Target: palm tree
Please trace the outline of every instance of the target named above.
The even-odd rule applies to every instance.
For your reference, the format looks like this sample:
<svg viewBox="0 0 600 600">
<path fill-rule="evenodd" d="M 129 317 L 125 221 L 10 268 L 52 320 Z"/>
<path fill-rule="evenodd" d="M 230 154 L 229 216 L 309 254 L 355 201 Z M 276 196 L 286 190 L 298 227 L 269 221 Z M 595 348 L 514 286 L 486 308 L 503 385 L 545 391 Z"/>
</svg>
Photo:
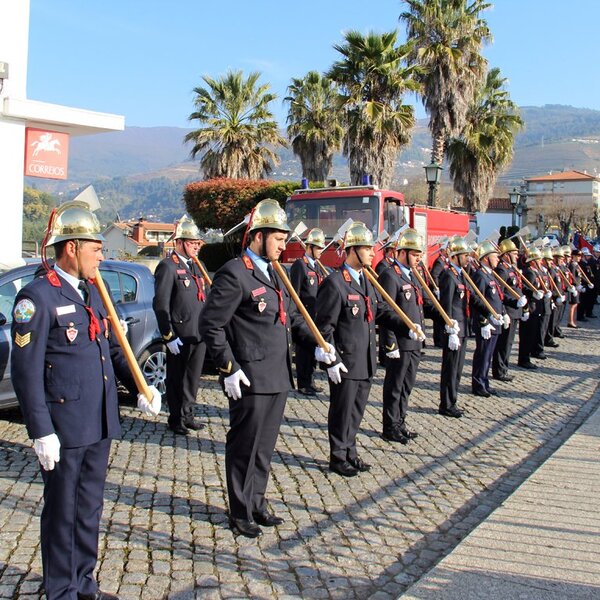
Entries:
<svg viewBox="0 0 600 600">
<path fill-rule="evenodd" d="M 404 92 L 418 90 L 418 85 L 414 78 L 417 67 L 404 65 L 407 57 L 412 50 L 412 44 L 396 46 L 397 31 L 380 34 L 370 32 L 365 36 L 355 30 L 345 33 L 345 43 L 333 47 L 342 55 L 342 59 L 334 63 L 327 74 L 341 87 L 340 106 L 344 109 L 347 130 L 344 142 L 344 154 L 348 159 L 352 184 L 358 184 L 363 174 L 371 174 L 377 184 L 383 187 L 390 186 L 395 160 L 401 148 L 408 143 L 415 120 L 413 107 L 402 103 Z"/>
<path fill-rule="evenodd" d="M 504 88 L 507 79 L 501 77 L 499 69 L 495 68 L 488 72 L 485 83 L 478 91 L 475 100 L 467 114 L 466 124 L 461 135 L 450 139 L 447 146 L 447 155 L 455 191 L 463 196 L 466 209 L 473 212 L 486 210 L 491 195 L 498 175 L 512 161 L 515 135 L 524 125 L 519 113 L 518 108 Z"/>
<path fill-rule="evenodd" d="M 432 162 L 442 164 L 445 142 L 449 137 L 458 135 L 463 128 L 468 110 L 478 89 L 485 77 L 487 62 L 480 54 L 483 44 L 491 41 L 491 34 L 486 22 L 478 15 L 492 5 L 484 0 L 403 0 L 409 8 L 399 16 L 406 22 L 408 39 L 415 42 L 414 51 L 410 58 L 412 63 L 419 64 L 423 69 L 419 79 L 423 86 L 422 93 L 423 102 L 430 119 L 429 126 L 433 139 Z"/>
<path fill-rule="evenodd" d="M 289 104 L 287 120 L 288 124 L 287 130 L 294 154 L 300 158 L 303 176 L 312 181 L 324 181 L 330 172 L 334 152 L 340 148 L 344 133 L 341 121 L 341 114 L 338 107 L 338 95 L 336 87 L 332 80 L 315 71 L 311 71 L 302 79 L 293 78 L 288 90 L 288 96 L 283 100 Z"/>
<path fill-rule="evenodd" d="M 204 75 L 203 79 L 207 87 L 197 87 L 193 90 L 196 95 L 194 102 L 196 109 L 189 117 L 189 121 L 198 120 L 201 128 L 186 134 L 185 141 L 195 142 L 191 152 L 192 158 L 203 151 L 200 165 L 206 179 L 217 177 L 257 179 L 269 174 L 273 166 L 279 164 L 279 159 L 272 146 L 288 146 L 285 140 L 279 133 L 278 125 L 268 106 L 277 96 L 269 92 L 269 84 L 256 85 L 261 73 L 253 72 L 245 80 L 242 71 L 231 71 L 217 80 Z"/>
</svg>

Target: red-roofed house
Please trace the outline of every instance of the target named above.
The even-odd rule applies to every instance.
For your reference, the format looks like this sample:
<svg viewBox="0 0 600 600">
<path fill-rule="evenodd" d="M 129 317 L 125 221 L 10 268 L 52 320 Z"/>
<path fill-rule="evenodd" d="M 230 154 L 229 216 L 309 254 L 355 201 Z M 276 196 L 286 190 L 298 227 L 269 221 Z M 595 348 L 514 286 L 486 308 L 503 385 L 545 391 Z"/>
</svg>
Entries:
<svg viewBox="0 0 600 600">
<path fill-rule="evenodd" d="M 109 225 L 103 233 L 105 238 L 104 249 L 105 258 L 112 259 L 122 259 L 128 256 L 137 256 L 142 249 L 151 246 L 155 247 L 163 242 L 165 248 L 172 247 L 172 243 L 166 242 L 174 232 L 175 225 L 170 223 L 151 223 L 142 218 L 135 222 L 117 222 Z"/>
</svg>

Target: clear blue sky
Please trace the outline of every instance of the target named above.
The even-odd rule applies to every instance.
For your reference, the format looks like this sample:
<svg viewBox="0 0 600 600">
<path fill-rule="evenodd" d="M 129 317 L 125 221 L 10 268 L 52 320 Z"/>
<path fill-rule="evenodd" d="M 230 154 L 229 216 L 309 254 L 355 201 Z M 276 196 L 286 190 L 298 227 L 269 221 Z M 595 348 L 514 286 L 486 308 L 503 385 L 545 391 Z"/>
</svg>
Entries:
<svg viewBox="0 0 600 600">
<path fill-rule="evenodd" d="M 201 75 L 220 76 L 230 69 L 259 70 L 278 96 L 272 108 L 280 122 L 285 122 L 285 109 L 281 104 L 291 77 L 301 77 L 311 69 L 323 71 L 338 57 L 331 45 L 342 41 L 342 32 L 350 29 L 384 31 L 398 28 L 402 41 L 406 32 L 398 17 L 403 8 L 402 0 L 302 0 L 295 2 L 268 0 L 224 0 L 216 3 L 197 0 L 104 0 L 95 2 L 68 0 L 31 0 L 28 81 L 28 98 L 70 106 L 125 115 L 127 126 L 190 126 L 186 118 L 193 110 L 193 88 L 202 84 Z M 495 41 L 484 50 L 491 66 L 498 66 L 508 81 L 512 98 L 518 105 L 566 104 L 600 110 L 600 78 L 596 67 L 599 0 L 496 0 L 493 8 L 485 13 Z M 418 105 L 418 116 L 425 116 L 419 100 L 406 99 Z"/>
</svg>

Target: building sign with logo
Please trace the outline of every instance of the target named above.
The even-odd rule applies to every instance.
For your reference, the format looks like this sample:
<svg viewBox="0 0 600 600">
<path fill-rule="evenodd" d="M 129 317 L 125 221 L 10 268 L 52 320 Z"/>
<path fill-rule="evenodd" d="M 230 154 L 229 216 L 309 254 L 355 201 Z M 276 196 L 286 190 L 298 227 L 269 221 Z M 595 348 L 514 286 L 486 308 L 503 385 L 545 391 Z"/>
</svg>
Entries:
<svg viewBox="0 0 600 600">
<path fill-rule="evenodd" d="M 67 177 L 69 138 L 69 134 L 31 128 L 26 128 L 25 155 L 25 176 L 65 180 Z"/>
</svg>

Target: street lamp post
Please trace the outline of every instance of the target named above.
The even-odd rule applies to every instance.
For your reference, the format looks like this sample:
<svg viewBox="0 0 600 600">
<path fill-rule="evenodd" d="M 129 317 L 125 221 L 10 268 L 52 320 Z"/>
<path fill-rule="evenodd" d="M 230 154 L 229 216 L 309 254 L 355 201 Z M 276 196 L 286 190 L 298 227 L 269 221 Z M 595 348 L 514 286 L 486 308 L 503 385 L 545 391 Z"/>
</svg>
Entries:
<svg viewBox="0 0 600 600">
<path fill-rule="evenodd" d="M 429 187 L 428 194 L 428 206 L 434 207 L 435 205 L 437 187 L 439 183 L 441 175 L 442 168 L 439 164 L 435 163 L 432 158 L 432 162 L 424 167 L 426 175 L 426 179 Z"/>
<path fill-rule="evenodd" d="M 517 212 L 518 208 L 517 208 L 520 204 L 520 194 L 516 188 L 512 188 L 514 189 L 508 194 L 509 196 L 510 203 L 512 207 L 512 226 L 514 227 L 516 226 Z"/>
</svg>

